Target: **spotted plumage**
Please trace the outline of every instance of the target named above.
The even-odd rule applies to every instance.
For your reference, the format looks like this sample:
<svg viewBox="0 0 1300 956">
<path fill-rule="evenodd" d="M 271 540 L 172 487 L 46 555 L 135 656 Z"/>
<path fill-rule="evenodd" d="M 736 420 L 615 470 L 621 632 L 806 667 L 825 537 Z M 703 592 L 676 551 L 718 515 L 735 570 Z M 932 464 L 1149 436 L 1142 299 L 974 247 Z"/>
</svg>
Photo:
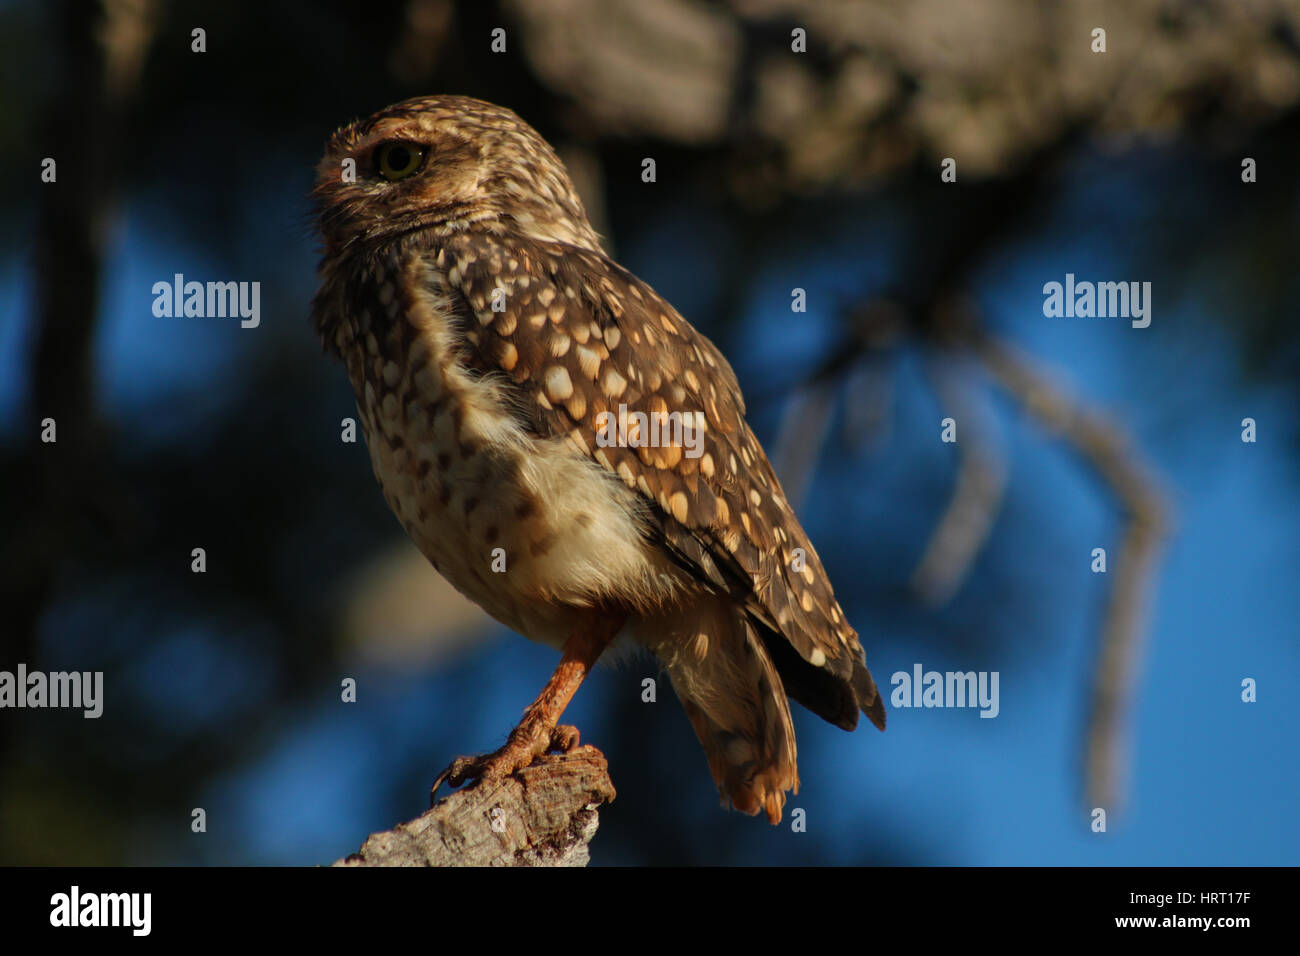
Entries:
<svg viewBox="0 0 1300 956">
<path fill-rule="evenodd" d="M 798 788 L 795 741 L 786 695 L 846 730 L 855 728 L 860 710 L 883 730 L 886 715 L 855 632 L 842 613 L 823 568 L 744 417 L 744 404 L 734 373 L 721 353 L 652 289 L 605 256 L 564 167 L 544 140 L 508 110 L 464 97 L 428 97 L 399 104 L 336 132 L 320 165 L 316 190 L 325 249 L 313 318 L 326 346 L 346 363 L 375 472 L 391 508 L 426 556 L 451 583 L 512 629 L 565 651 L 560 669 L 501 752 L 457 766 L 456 778 L 508 773 L 551 744 L 558 713 L 591 664 L 614 638 L 623 635 L 658 655 L 698 735 L 724 798 L 740 809 L 779 821 L 786 791 Z"/>
</svg>

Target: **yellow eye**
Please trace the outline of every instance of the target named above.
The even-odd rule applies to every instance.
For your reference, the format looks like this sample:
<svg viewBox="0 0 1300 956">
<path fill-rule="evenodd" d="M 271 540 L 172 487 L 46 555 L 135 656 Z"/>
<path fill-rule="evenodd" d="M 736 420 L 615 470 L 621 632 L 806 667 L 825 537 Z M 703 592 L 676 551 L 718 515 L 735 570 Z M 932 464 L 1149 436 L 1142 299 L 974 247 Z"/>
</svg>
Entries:
<svg viewBox="0 0 1300 956">
<path fill-rule="evenodd" d="M 381 144 L 376 151 L 376 169 L 379 175 L 390 182 L 406 178 L 418 170 L 422 164 L 425 150 L 420 146 L 409 142 L 395 141 Z"/>
</svg>

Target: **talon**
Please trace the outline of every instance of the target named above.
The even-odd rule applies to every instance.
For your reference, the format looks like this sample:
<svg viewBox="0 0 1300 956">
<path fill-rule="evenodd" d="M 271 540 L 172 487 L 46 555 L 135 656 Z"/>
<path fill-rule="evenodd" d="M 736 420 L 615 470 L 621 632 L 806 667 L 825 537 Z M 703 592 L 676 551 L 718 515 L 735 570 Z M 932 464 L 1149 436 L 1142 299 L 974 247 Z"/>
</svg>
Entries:
<svg viewBox="0 0 1300 956">
<path fill-rule="evenodd" d="M 470 757 L 458 757 L 438 775 L 431 788 L 430 795 L 430 807 L 434 805 L 437 791 L 444 782 L 448 783 L 452 789 L 457 788 L 469 781 L 487 779 L 498 776 L 493 765 L 493 761 L 499 753 Z M 509 773 L 503 773 L 498 775 L 505 776 Z"/>
<path fill-rule="evenodd" d="M 469 781 L 480 779 L 487 774 L 489 767 L 488 761 L 480 757 L 459 757 L 449 767 L 447 771 L 448 782 L 454 789 Z"/>
<path fill-rule="evenodd" d="M 449 782 L 453 789 L 461 785 L 464 781 L 464 776 L 474 758 L 459 757 L 455 760 L 438 775 L 431 787 L 430 794 L 430 808 L 436 804 L 436 795 L 438 790 L 444 782 Z"/>
<path fill-rule="evenodd" d="M 458 757 L 436 779 L 430 791 L 430 807 L 434 804 L 436 792 L 444 781 L 454 788 L 470 781 L 493 781 L 503 779 L 528 766 L 539 756 L 552 748 L 566 752 L 578 743 L 578 733 L 575 727 L 556 727 L 549 735 L 540 736 L 534 732 L 522 732 L 517 727 L 504 746 L 490 754 L 471 757 Z"/>
<path fill-rule="evenodd" d="M 579 746 L 580 738 L 579 730 L 575 726 L 569 725 L 557 725 L 552 732 L 549 744 L 548 752 L 569 753 Z"/>
</svg>

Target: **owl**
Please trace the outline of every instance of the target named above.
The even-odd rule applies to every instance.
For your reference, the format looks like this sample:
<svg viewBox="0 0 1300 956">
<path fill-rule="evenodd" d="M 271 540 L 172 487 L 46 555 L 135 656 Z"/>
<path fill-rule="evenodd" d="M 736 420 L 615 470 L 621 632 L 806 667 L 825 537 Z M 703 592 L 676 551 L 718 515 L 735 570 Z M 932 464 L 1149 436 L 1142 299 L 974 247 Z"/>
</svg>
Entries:
<svg viewBox="0 0 1300 956">
<path fill-rule="evenodd" d="M 453 784 L 508 776 L 549 750 L 572 748 L 579 735 L 558 720 L 587 673 L 616 639 L 651 651 L 667 675 L 701 744 L 723 804 L 779 823 L 787 793 L 799 787 L 790 698 L 846 731 L 856 728 L 860 711 L 883 731 L 886 714 L 857 635 L 837 602 L 825 571 L 748 423 L 737 377 L 721 352 L 654 290 L 605 254 L 564 165 L 544 139 L 510 110 L 465 96 L 431 96 L 404 101 L 340 129 L 329 139 L 314 191 L 323 250 L 311 319 L 327 350 L 343 360 L 352 385 L 374 472 L 390 508 L 423 554 L 450 583 L 505 626 L 562 654 L 556 671 L 499 751 L 456 760 L 444 775 Z"/>
</svg>

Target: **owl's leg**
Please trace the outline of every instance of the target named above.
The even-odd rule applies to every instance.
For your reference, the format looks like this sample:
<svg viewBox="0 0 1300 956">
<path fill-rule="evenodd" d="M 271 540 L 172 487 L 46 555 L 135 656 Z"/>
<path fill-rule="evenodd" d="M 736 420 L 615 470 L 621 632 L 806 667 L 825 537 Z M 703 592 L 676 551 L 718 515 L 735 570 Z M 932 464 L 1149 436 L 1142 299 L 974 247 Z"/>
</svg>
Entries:
<svg viewBox="0 0 1300 956">
<path fill-rule="evenodd" d="M 622 627 L 624 615 L 601 617 L 594 627 L 586 627 L 565 641 L 562 658 L 552 676 L 535 701 L 525 709 L 523 718 L 510 734 L 505 745 L 490 754 L 458 758 L 439 775 L 431 790 L 431 799 L 444 780 L 454 788 L 469 780 L 499 780 L 532 763 L 538 756 L 551 751 L 569 752 L 579 744 L 579 732 L 575 727 L 557 724 L 560 716 L 599 657 Z"/>
</svg>

